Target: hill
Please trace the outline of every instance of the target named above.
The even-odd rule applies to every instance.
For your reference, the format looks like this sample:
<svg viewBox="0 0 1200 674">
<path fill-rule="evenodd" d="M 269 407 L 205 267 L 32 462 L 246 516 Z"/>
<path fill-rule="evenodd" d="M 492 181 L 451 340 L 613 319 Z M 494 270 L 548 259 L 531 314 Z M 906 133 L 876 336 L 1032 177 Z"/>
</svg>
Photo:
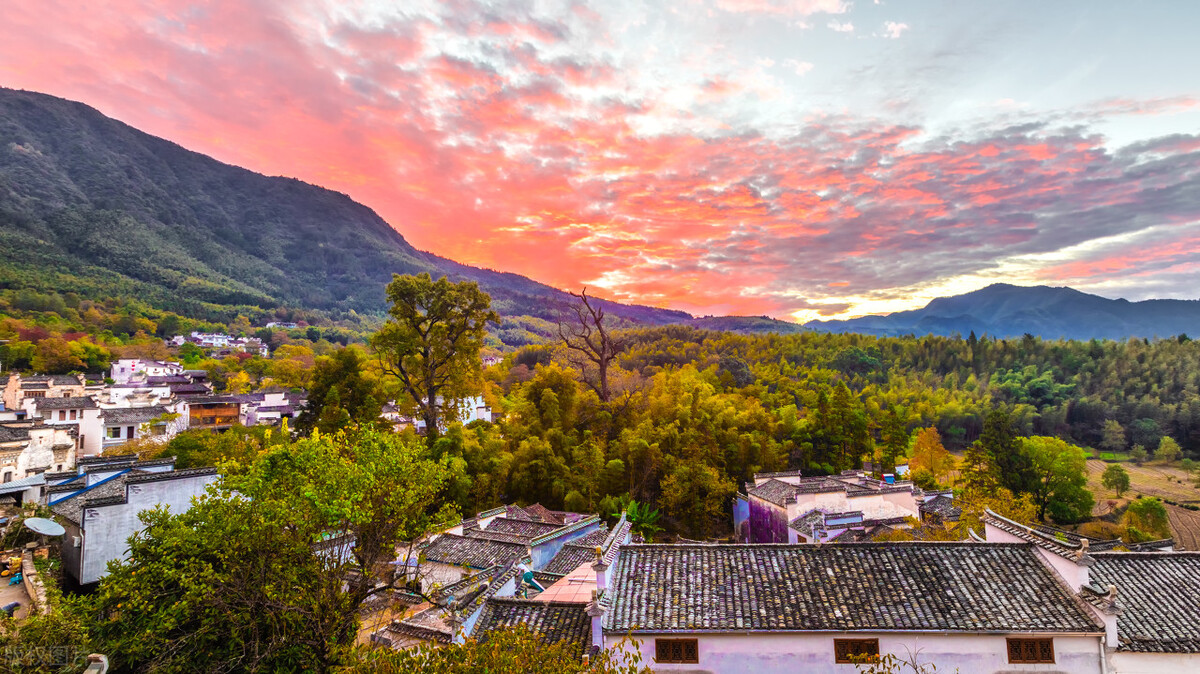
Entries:
<svg viewBox="0 0 1200 674">
<path fill-rule="evenodd" d="M 1169 337 L 1185 333 L 1200 334 L 1200 301 L 1163 299 L 1133 302 L 1123 299 L 1109 299 L 1068 288 L 1040 286 L 1024 287 L 1007 284 L 996 284 L 958 296 L 934 299 L 923 308 L 881 316 L 869 316 L 841 321 L 811 321 L 804 326 L 816 330 L 842 333 L 847 332 L 881 335 L 966 335 L 971 332 L 1000 338 L 1019 337 L 1027 333 L 1049 339 L 1111 339 Z"/>
<path fill-rule="evenodd" d="M 89 297 L 133 296 L 160 308 L 199 318 L 228 316 L 239 307 L 295 307 L 333 312 L 381 313 L 385 308 L 384 287 L 394 273 L 427 273 L 477 281 L 493 298 L 493 306 L 504 315 L 555 319 L 562 307 L 573 300 L 567 293 L 518 275 L 467 266 L 415 249 L 374 211 L 342 194 L 290 178 L 265 176 L 212 159 L 109 118 L 86 105 L 38 93 L 0 88 L 0 287 L 77 293 Z M 690 322 L 692 316 L 680 311 L 602 302 L 609 314 L 640 324 Z"/>
</svg>

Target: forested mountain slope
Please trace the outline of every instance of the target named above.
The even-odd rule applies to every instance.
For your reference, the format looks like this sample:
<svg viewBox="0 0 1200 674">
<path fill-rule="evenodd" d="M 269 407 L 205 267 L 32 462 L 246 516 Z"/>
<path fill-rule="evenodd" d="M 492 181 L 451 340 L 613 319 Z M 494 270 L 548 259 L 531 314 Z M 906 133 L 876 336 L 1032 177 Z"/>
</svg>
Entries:
<svg viewBox="0 0 1200 674">
<path fill-rule="evenodd" d="M 1048 339 L 1122 339 L 1130 337 L 1167 337 L 1182 334 L 1200 334 L 1200 300 L 1151 300 L 1132 302 L 1122 299 L 1109 299 L 1068 288 L 1039 286 L 1023 287 L 1006 284 L 995 284 L 982 289 L 957 296 L 935 299 L 921 309 L 880 316 L 869 316 L 842 321 L 812 321 L 805 326 L 816 330 L 884 335 L 967 335 L 973 331 L 979 336 L 1018 337 L 1028 333 Z"/>
<path fill-rule="evenodd" d="M 135 129 L 82 104 L 32 92 L 0 89 L 0 287 L 76 292 L 87 297 L 134 296 L 159 307 L 195 317 L 220 316 L 222 308 L 251 305 L 267 308 L 286 306 L 332 311 L 380 312 L 384 309 L 384 287 L 394 273 L 428 273 L 478 281 L 493 298 L 493 306 L 506 316 L 528 315 L 553 320 L 570 295 L 524 277 L 467 266 L 417 250 L 372 210 L 345 195 L 292 179 L 266 176 L 223 163 Z M 647 307 L 603 303 L 611 314 L 649 325 L 691 320 L 687 313 Z"/>
</svg>

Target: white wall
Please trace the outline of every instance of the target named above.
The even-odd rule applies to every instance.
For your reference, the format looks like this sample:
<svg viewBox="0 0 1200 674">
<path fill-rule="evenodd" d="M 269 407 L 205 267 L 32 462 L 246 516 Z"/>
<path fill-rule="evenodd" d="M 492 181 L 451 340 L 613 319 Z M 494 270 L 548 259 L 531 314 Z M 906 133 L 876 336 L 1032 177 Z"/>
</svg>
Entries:
<svg viewBox="0 0 1200 674">
<path fill-rule="evenodd" d="M 192 497 L 203 495 L 207 484 L 218 479 L 216 474 L 208 474 L 176 479 L 167 479 L 126 485 L 128 500 L 125 504 L 85 508 L 83 512 L 83 546 L 79 583 L 86 584 L 97 581 L 107 573 L 107 563 L 111 560 L 124 558 L 128 552 L 127 538 L 143 528 L 137 513 L 160 504 L 166 505 L 171 512 L 178 513 L 190 509 Z"/>
<path fill-rule="evenodd" d="M 812 674 L 854 674 L 859 671 L 853 664 L 835 664 L 833 640 L 837 638 L 879 638 L 881 653 L 893 653 L 905 660 L 909 652 L 918 653 L 918 662 L 935 664 L 938 672 L 973 674 L 1009 672 L 1050 672 L 1099 674 L 1101 670 L 1100 637 L 1054 637 L 1056 663 L 1043 665 L 1008 664 L 1006 634 L 982 635 L 854 632 L 848 633 L 689 634 L 662 634 L 663 638 L 698 638 L 699 664 L 659 664 L 654 662 L 654 635 L 634 635 L 633 643 L 640 649 L 643 663 L 655 671 L 727 674 L 766 674 L 776 672 Z M 610 632 L 605 635 L 607 646 L 614 647 L 621 641 L 622 635 Z"/>
<path fill-rule="evenodd" d="M 1200 671 L 1200 653 L 1151 653 L 1115 652 L 1111 655 L 1111 674 L 1193 674 Z"/>
</svg>

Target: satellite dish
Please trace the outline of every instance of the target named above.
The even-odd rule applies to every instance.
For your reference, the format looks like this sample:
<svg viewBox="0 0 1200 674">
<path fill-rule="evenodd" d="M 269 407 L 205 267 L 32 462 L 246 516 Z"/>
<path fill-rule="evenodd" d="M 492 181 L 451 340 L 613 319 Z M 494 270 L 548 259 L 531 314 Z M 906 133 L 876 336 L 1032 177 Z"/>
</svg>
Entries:
<svg viewBox="0 0 1200 674">
<path fill-rule="evenodd" d="M 46 536 L 60 536 L 65 534 L 65 530 L 62 526 L 50 519 L 34 517 L 25 519 L 24 522 L 25 526 L 36 533 Z"/>
</svg>

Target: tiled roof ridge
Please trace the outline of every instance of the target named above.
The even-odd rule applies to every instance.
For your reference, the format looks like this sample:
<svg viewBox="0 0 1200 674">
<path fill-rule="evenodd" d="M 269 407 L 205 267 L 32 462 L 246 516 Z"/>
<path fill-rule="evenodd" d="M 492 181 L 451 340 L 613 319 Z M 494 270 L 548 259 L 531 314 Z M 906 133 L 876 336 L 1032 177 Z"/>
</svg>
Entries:
<svg viewBox="0 0 1200 674">
<path fill-rule="evenodd" d="M 633 549 L 663 549 L 676 550 L 690 548 L 710 550 L 714 548 L 723 549 L 743 548 L 750 549 L 784 548 L 795 549 L 818 549 L 822 546 L 803 543 L 780 543 L 706 543 L 684 544 L 662 543 L 630 543 L 622 547 Z M 935 547 L 1010 548 L 1032 548 L 1035 544 L 1028 542 L 998 542 L 982 540 L 978 542 L 966 541 L 912 541 L 865 542 L 849 544 L 861 547 L 893 548 L 916 547 Z M 1178 554 L 1176 553 L 1098 553 L 1102 554 L 1136 554 L 1143 556 L 1150 554 Z M 1200 551 L 1193 553 L 1200 555 Z"/>
<path fill-rule="evenodd" d="M 1025 540 L 1046 550 L 1077 563 L 1088 564 L 1090 555 L 1081 543 L 1060 540 L 1054 536 L 1037 530 L 1002 516 L 989 509 L 985 509 L 983 521 Z"/>
<path fill-rule="evenodd" d="M 561 528 L 532 537 L 531 544 L 535 545 L 590 526 L 595 523 L 599 522 L 599 515 L 591 515 L 576 522 L 566 525 L 553 525 Z M 539 522 L 543 524 L 551 525 L 553 523 Z"/>
<path fill-rule="evenodd" d="M 202 475 L 217 474 L 217 467 L 203 467 L 198 468 L 140 474 L 131 476 L 127 478 L 127 484 L 143 483 L 157 481 L 178 479 Z"/>
<path fill-rule="evenodd" d="M 1149 559 L 1160 558 L 1169 556 L 1190 557 L 1200 557 L 1200 551 L 1181 550 L 1167 551 L 1162 550 L 1141 552 L 1135 551 L 1119 551 L 1114 550 L 1092 553 L 1092 556 L 1099 558 L 1113 558 L 1126 557 L 1142 559 Z"/>
<path fill-rule="evenodd" d="M 119 455 L 101 456 L 85 457 L 81 458 L 76 461 L 77 465 L 84 465 L 110 463 L 131 463 L 136 462 L 138 458 L 136 454 L 128 454 L 126 455 Z"/>
</svg>

